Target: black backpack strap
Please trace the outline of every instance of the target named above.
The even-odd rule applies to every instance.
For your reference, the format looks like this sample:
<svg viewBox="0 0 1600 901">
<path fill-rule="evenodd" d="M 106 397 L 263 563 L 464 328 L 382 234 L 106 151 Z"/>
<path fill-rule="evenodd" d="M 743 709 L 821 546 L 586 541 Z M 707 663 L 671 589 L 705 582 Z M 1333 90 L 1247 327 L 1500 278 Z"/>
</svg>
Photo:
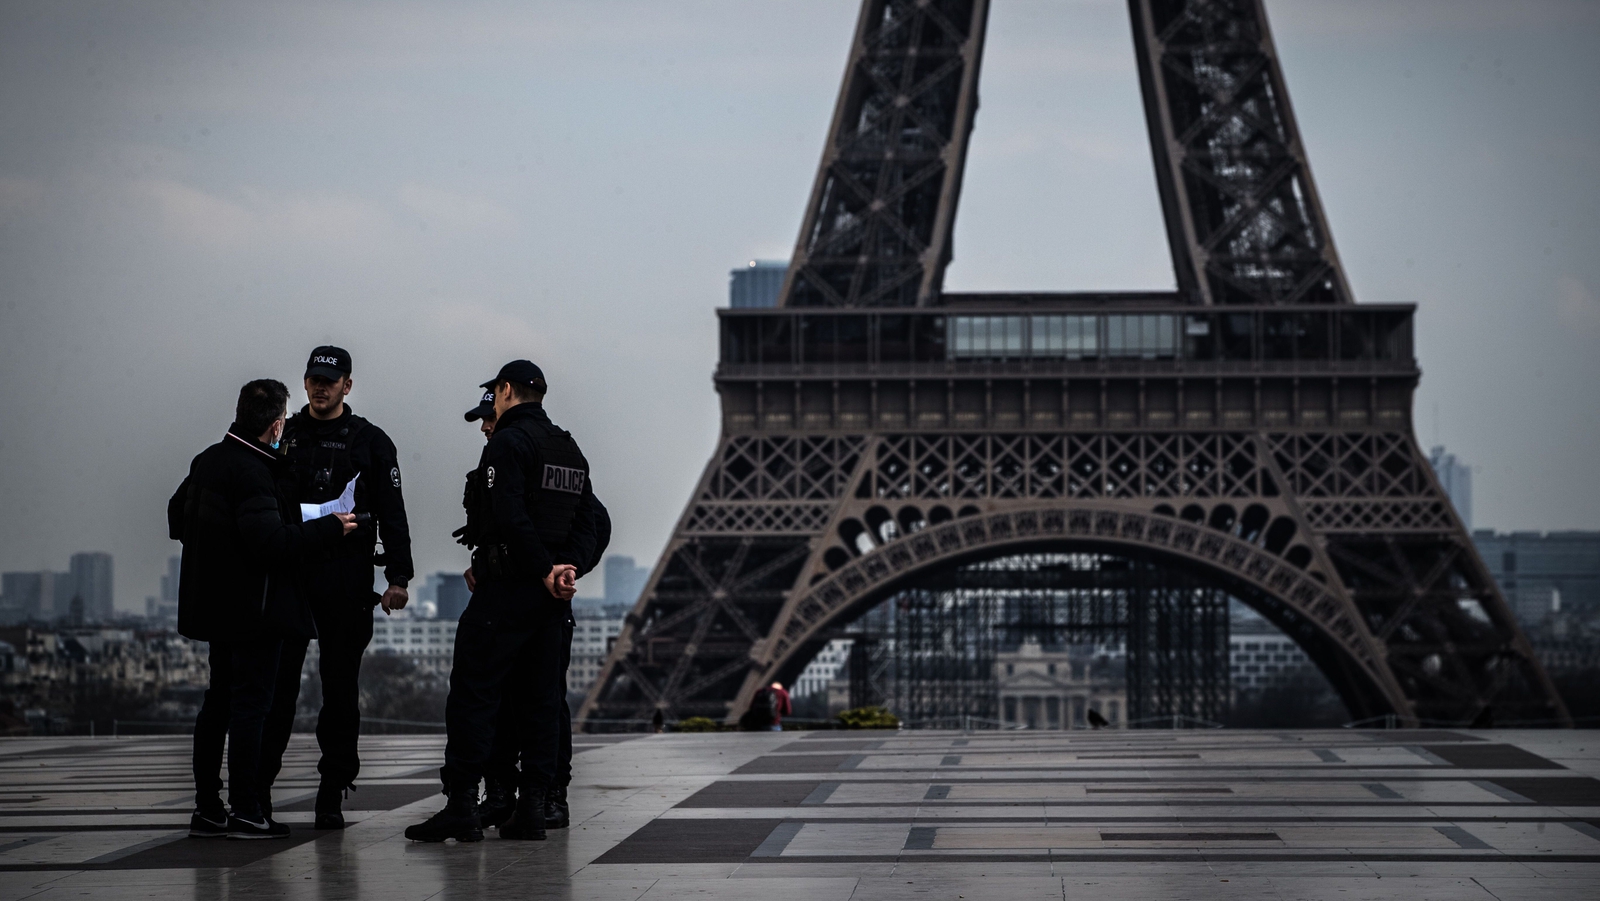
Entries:
<svg viewBox="0 0 1600 901">
<path fill-rule="evenodd" d="M 370 422 L 363 417 L 352 413 L 350 417 L 349 433 L 347 443 L 349 445 L 353 445 L 358 435 L 370 425 Z"/>
</svg>

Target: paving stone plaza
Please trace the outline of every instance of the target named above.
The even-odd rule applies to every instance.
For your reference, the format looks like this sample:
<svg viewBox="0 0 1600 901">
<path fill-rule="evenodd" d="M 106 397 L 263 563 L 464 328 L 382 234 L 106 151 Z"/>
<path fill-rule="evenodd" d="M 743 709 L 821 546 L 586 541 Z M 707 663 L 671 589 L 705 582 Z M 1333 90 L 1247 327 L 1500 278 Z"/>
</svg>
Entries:
<svg viewBox="0 0 1600 901">
<path fill-rule="evenodd" d="M 297 735 L 275 796 L 279 818 L 293 826 L 288 841 L 235 841 L 184 837 L 192 799 L 187 738 L 17 739 L 0 742 L 0 901 L 77 897 L 185 899 L 296 898 L 401 901 L 462 898 L 663 899 L 1007 899 L 1467 899 L 1595 898 L 1600 889 L 1600 734 L 1582 731 L 1287 731 L 837 732 L 577 737 L 572 827 L 541 843 L 501 840 L 491 829 L 481 843 L 428 845 L 406 842 L 400 832 L 440 807 L 436 778 L 443 738 L 428 736 L 363 737 L 364 769 L 344 832 L 312 831 L 315 740 Z"/>
</svg>

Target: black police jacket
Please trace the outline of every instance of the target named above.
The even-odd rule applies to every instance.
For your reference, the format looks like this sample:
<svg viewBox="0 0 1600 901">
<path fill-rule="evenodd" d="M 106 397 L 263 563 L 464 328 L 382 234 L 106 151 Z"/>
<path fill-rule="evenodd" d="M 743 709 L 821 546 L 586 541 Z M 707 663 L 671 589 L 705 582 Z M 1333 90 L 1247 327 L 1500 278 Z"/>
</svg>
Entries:
<svg viewBox="0 0 1600 901">
<path fill-rule="evenodd" d="M 608 511 L 593 493 L 592 479 L 575 512 L 567 541 L 551 552 L 554 563 L 574 565 L 580 578 L 595 569 L 602 559 L 611 537 L 611 522 Z M 490 538 L 488 522 L 492 520 L 492 511 L 487 503 L 487 488 L 483 485 L 485 466 L 481 458 L 479 468 L 467 473 L 463 505 L 470 519 L 477 515 L 485 521 L 481 524 L 464 526 L 453 533 L 460 543 L 472 548 L 478 547 Z M 482 510 L 481 514 L 474 513 L 475 506 Z"/>
<path fill-rule="evenodd" d="M 371 513 L 373 522 L 362 525 L 330 550 L 328 567 L 349 571 L 351 587 L 363 593 L 370 590 L 372 559 L 377 541 L 382 539 L 385 577 L 390 584 L 405 586 L 414 576 L 409 528 L 402 494 L 396 447 L 383 430 L 358 415 L 346 404 L 344 414 L 332 420 L 319 420 L 311 416 L 307 406 L 287 421 L 282 441 L 293 484 L 295 503 L 323 503 L 337 498 L 351 478 L 356 478 L 355 513 Z"/>
<path fill-rule="evenodd" d="M 593 493 L 591 486 L 579 506 L 568 541 L 555 556 L 556 562 L 575 566 L 579 577 L 586 575 L 598 566 L 609 544 L 611 533 L 611 522 L 608 511 Z"/>
<path fill-rule="evenodd" d="M 500 417 L 484 450 L 477 476 L 484 493 L 477 510 L 469 510 L 469 531 L 478 538 L 477 544 L 505 547 L 510 571 L 519 577 L 542 580 L 557 561 L 556 554 L 568 542 L 579 519 L 579 509 L 593 501 L 587 463 L 570 435 L 553 425 L 540 403 L 524 403 L 510 409 Z"/>
<path fill-rule="evenodd" d="M 169 537 L 184 542 L 179 583 L 179 633 L 199 641 L 233 641 L 316 635 L 303 583 L 303 564 L 320 550 L 331 547 L 342 537 L 343 525 L 333 516 L 302 523 L 297 508 L 281 489 L 282 461 L 273 451 L 231 426 L 223 440 L 194 457 L 188 474 L 168 504 Z"/>
</svg>

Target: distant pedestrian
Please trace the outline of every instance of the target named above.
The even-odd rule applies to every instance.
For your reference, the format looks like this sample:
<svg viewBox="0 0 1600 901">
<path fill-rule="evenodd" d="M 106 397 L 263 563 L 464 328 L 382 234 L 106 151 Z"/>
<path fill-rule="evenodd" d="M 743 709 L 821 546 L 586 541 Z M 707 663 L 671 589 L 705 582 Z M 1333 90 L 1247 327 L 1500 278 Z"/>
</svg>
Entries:
<svg viewBox="0 0 1600 901">
<path fill-rule="evenodd" d="M 310 556 L 332 546 L 356 528 L 355 515 L 344 512 L 304 522 L 280 485 L 283 463 L 277 451 L 285 426 L 287 387 L 274 380 L 256 380 L 241 388 L 234 419 L 223 439 L 198 455 L 168 506 L 169 535 L 184 544 L 179 583 L 179 633 L 192 640 L 209 642 L 210 682 L 195 724 L 193 765 L 197 805 L 190 824 L 190 836 L 251 839 L 288 837 L 288 826 L 274 822 L 266 812 L 266 786 L 259 780 L 263 726 L 272 703 L 281 647 L 286 638 L 302 640 L 315 633 L 308 601 L 301 588 L 304 564 Z M 230 814 L 220 800 L 224 736 L 227 740 Z"/>
<path fill-rule="evenodd" d="M 782 716 L 792 715 L 792 705 L 790 693 L 786 691 L 780 683 L 775 682 L 770 685 L 768 690 L 773 700 L 773 722 L 770 728 L 774 731 L 781 731 Z"/>
<path fill-rule="evenodd" d="M 781 717 L 792 712 L 790 696 L 779 683 L 775 682 L 769 686 L 759 689 L 752 698 L 751 706 L 739 721 L 740 729 L 746 731 L 781 731 Z"/>
</svg>

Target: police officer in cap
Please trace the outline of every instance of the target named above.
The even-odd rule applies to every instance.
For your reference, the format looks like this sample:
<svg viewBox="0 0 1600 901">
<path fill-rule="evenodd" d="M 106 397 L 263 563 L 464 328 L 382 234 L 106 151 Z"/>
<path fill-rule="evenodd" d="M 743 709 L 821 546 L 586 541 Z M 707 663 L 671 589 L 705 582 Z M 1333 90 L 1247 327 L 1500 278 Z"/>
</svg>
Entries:
<svg viewBox="0 0 1600 901">
<path fill-rule="evenodd" d="M 317 632 L 323 698 L 316 729 L 320 751 L 320 784 L 315 803 L 315 829 L 343 828 L 342 801 L 361 769 L 357 749 L 360 718 L 358 679 L 361 659 L 373 636 L 373 606 L 381 604 L 386 613 L 403 608 L 408 601 L 407 586 L 414 573 L 396 447 L 383 430 L 353 412 L 345 400 L 353 385 L 351 356 L 343 347 L 321 346 L 311 352 L 303 381 L 309 404 L 286 422 L 283 443 L 296 501 L 315 505 L 337 499 L 354 479 L 354 513 L 368 520 L 309 568 L 306 579 Z M 263 780 L 269 786 L 278 772 L 292 727 L 307 639 L 284 642 L 273 709 L 264 733 Z M 373 590 L 374 564 L 382 562 L 388 589 L 380 596 Z M 374 553 L 380 540 L 384 549 L 381 558 Z"/>
<path fill-rule="evenodd" d="M 522 763 L 514 827 L 501 826 L 501 837 L 543 840 L 546 792 L 557 777 L 561 708 L 564 697 L 563 647 L 568 604 L 575 591 L 576 566 L 556 559 L 571 538 L 580 511 L 591 497 L 588 463 L 570 434 L 551 423 L 542 405 L 547 386 L 541 369 L 527 360 L 509 362 L 483 388 L 492 389 L 497 420 L 468 491 L 468 525 L 462 537 L 475 548 L 467 577 L 473 596 L 458 626 L 446 713 L 447 743 L 441 777 L 449 803 L 437 815 L 404 831 L 407 838 L 420 841 L 477 841 L 483 837 L 477 812 L 479 784 L 489 765 L 503 693 L 524 725 Z M 521 683 L 521 691 L 504 693 L 508 677 Z"/>
<path fill-rule="evenodd" d="M 490 758 L 485 771 L 484 796 L 477 809 L 482 828 L 499 827 L 512 819 L 517 798 L 518 762 L 524 743 L 524 724 L 517 719 L 518 700 L 513 695 L 524 687 L 514 675 L 503 690 Z M 553 555 L 556 562 L 573 564 L 580 579 L 598 566 L 609 543 L 612 528 L 608 511 L 593 493 L 592 484 L 577 510 L 567 544 Z M 545 822 L 546 829 L 567 828 L 571 819 L 566 795 L 571 781 L 572 740 L 570 708 L 566 699 L 564 682 L 561 716 L 558 720 L 560 736 L 555 778 L 546 791 Z M 466 422 L 477 422 L 486 439 L 493 434 L 497 416 L 494 406 L 494 391 L 486 391 L 477 406 L 463 414 Z M 562 665 L 563 680 L 570 665 L 571 645 L 576 623 L 568 600 L 563 626 Z M 469 513 L 473 505 L 474 473 L 468 472 L 465 505 Z M 468 544 L 466 526 L 454 533 L 457 538 Z"/>
<path fill-rule="evenodd" d="M 493 389 L 486 389 L 483 394 L 477 406 L 465 413 L 463 418 L 468 422 L 478 422 L 480 430 L 487 440 L 493 433 L 497 417 L 494 405 L 494 393 Z M 473 474 L 469 472 L 468 476 L 469 482 Z"/>
</svg>

